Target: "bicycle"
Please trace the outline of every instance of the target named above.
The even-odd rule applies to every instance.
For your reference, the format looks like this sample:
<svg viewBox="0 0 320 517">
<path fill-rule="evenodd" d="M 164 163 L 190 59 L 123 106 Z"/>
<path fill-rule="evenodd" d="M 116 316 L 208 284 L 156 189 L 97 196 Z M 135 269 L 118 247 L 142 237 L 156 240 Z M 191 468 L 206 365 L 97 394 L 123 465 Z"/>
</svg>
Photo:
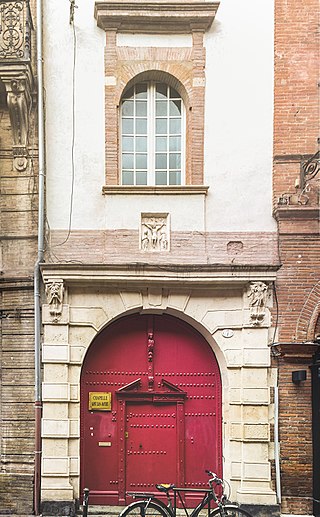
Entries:
<svg viewBox="0 0 320 517">
<path fill-rule="evenodd" d="M 152 493 L 134 492 L 129 492 L 126 494 L 134 498 L 140 498 L 140 500 L 135 501 L 122 510 L 119 517 L 176 517 L 177 503 L 177 495 L 181 503 L 187 517 L 198 517 L 201 510 L 207 506 L 208 513 L 208 517 L 252 517 L 250 513 L 228 502 L 227 497 L 224 492 L 224 481 L 211 471 L 206 470 L 206 473 L 211 476 L 208 482 L 210 489 L 184 488 L 178 488 L 171 484 L 159 484 L 155 485 L 158 491 L 166 494 L 167 500 L 167 505 Z M 192 493 L 204 493 L 202 500 L 189 515 L 181 494 L 185 492 Z M 222 495 L 218 496 L 213 485 L 222 487 Z M 172 505 L 172 500 L 170 494 L 171 490 L 174 495 L 174 502 Z M 215 504 L 216 508 L 211 508 L 211 501 Z"/>
</svg>

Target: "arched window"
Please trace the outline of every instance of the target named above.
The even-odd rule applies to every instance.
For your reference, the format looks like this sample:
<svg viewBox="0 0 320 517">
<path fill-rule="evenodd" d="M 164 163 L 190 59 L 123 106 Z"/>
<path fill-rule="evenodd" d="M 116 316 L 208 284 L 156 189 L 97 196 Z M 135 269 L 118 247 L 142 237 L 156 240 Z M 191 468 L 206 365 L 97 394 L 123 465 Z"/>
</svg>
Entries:
<svg viewBox="0 0 320 517">
<path fill-rule="evenodd" d="M 122 97 L 121 106 L 121 181 L 123 185 L 180 185 L 184 183 L 184 142 L 185 138 L 184 119 L 184 106 L 181 97 L 175 89 L 164 83 L 151 81 L 136 84 L 127 90 Z"/>
</svg>

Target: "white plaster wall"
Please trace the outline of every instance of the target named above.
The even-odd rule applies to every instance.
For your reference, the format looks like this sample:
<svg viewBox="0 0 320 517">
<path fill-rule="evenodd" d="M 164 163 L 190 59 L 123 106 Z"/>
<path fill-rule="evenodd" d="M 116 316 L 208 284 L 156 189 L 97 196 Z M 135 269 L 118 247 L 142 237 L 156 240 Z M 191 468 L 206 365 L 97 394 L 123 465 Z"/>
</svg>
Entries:
<svg viewBox="0 0 320 517">
<path fill-rule="evenodd" d="M 243 2 L 236 0 L 221 0 L 214 23 L 206 37 L 207 64 L 206 69 L 205 173 L 205 183 L 211 186 L 207 206 L 207 229 L 213 231 L 271 231 L 275 229 L 275 223 L 271 215 L 272 183 L 273 97 L 273 0 L 250 0 Z"/>
<path fill-rule="evenodd" d="M 205 231 L 205 208 L 203 195 L 134 195 L 130 194 L 128 195 L 108 195 L 106 198 L 106 208 L 107 216 L 106 225 L 107 229 L 123 228 L 135 230 L 139 229 L 141 222 L 141 212 L 156 213 L 170 213 L 170 229 L 173 231 Z"/>
<path fill-rule="evenodd" d="M 70 212 L 72 212 L 71 229 L 97 229 L 136 228 L 134 221 L 139 221 L 141 212 L 154 210 L 169 211 L 174 230 L 241 231 L 265 231 L 276 230 L 271 214 L 272 133 L 273 93 L 273 3 L 268 0 L 249 0 L 244 4 L 238 0 L 222 0 L 213 26 L 205 38 L 207 53 L 206 82 L 205 159 L 205 183 L 211 187 L 205 205 L 202 197 L 168 196 L 162 205 L 161 199 L 153 196 L 105 197 L 101 194 L 101 187 L 105 184 L 104 113 L 104 55 L 105 33 L 97 27 L 94 17 L 94 0 L 78 0 L 75 12 L 75 33 L 69 22 L 69 2 L 44 0 L 44 55 L 46 103 L 47 179 L 47 214 L 51 229 L 68 229 Z M 137 35 L 118 35 L 119 44 L 134 45 L 138 38 L 143 46 L 154 46 L 190 44 L 190 37 Z M 74 34 L 76 48 L 74 96 L 73 89 Z M 72 156 L 74 157 L 74 179 L 73 179 Z"/>
<path fill-rule="evenodd" d="M 105 33 L 97 27 L 94 17 L 94 0 L 80 0 L 76 2 L 74 31 L 69 22 L 69 13 L 70 3 L 64 0 L 44 0 L 44 63 L 45 77 L 47 164 L 47 202 L 48 218 L 51 229 L 68 229 L 70 209 L 72 212 L 72 228 L 93 229 L 105 227 L 104 200 L 100 188 L 105 184 L 104 157 L 104 136 L 105 131 L 104 108 L 104 57 Z M 72 151 L 73 137 L 74 135 L 74 166 L 73 205 L 71 208 L 72 168 Z M 75 63 L 75 80 L 73 89 L 74 35 L 76 52 Z M 73 136 L 73 110 L 75 112 Z"/>
</svg>

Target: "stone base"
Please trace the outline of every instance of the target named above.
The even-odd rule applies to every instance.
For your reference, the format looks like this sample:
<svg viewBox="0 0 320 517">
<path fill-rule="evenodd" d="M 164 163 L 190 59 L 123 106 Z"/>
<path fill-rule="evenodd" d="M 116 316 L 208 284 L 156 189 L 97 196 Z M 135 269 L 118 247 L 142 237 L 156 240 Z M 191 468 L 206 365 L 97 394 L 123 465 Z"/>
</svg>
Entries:
<svg viewBox="0 0 320 517">
<path fill-rule="evenodd" d="M 248 511 L 252 516 L 253 517 L 280 517 L 280 506 L 278 505 L 257 505 L 245 504 L 241 504 L 240 507 L 241 508 Z"/>
<path fill-rule="evenodd" d="M 42 515 L 46 515 L 63 517 L 68 516 L 74 517 L 76 514 L 76 506 L 75 501 L 42 501 L 41 505 L 41 509 Z"/>
<path fill-rule="evenodd" d="M 33 512 L 33 474 L 13 474 L 0 473 L 0 515 L 10 515 L 14 514 L 18 515 L 31 515 Z"/>
</svg>

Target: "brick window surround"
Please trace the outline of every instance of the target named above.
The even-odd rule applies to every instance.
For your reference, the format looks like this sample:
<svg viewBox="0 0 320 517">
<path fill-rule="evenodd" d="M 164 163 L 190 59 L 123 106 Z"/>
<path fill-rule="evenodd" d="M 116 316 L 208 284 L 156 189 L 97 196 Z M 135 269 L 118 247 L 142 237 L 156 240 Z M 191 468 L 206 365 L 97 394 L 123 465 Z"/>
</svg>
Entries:
<svg viewBox="0 0 320 517">
<path fill-rule="evenodd" d="M 105 65 L 105 93 L 106 185 L 103 189 L 104 194 L 123 189 L 120 184 L 119 127 L 121 98 L 125 89 L 134 83 L 149 80 L 164 82 L 175 88 L 184 101 L 186 112 L 186 139 L 185 188 L 190 190 L 203 185 L 204 177 L 204 112 L 205 90 L 205 61 L 204 34 L 212 24 L 219 5 L 219 2 L 193 0 L 187 2 L 183 0 L 169 1 L 160 0 L 150 1 L 136 0 L 132 2 L 118 0 L 117 2 L 105 1 L 95 3 L 95 16 L 98 26 L 106 32 Z M 117 33 L 131 33 L 140 34 L 191 34 L 192 42 L 191 47 L 129 47 L 117 45 Z M 138 189 L 147 191 L 164 188 L 151 186 Z M 185 187 L 179 186 L 171 190 L 182 189 Z M 138 187 L 130 187 L 136 192 Z M 131 188 L 124 187 L 128 192 Z"/>
</svg>

